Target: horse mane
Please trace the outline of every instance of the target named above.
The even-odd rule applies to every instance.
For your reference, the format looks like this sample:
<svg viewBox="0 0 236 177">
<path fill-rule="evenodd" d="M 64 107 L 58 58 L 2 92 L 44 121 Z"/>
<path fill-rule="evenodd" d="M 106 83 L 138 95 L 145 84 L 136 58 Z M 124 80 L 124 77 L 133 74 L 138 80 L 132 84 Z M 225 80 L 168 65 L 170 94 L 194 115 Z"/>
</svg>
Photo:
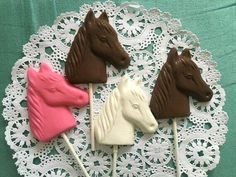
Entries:
<svg viewBox="0 0 236 177">
<path fill-rule="evenodd" d="M 79 28 L 79 30 L 76 35 L 73 42 L 72 43 L 70 50 L 68 54 L 67 59 L 65 64 L 69 66 L 64 68 L 66 69 L 66 74 L 68 78 L 73 78 L 74 75 L 76 75 L 77 69 L 82 61 L 84 56 L 84 54 L 86 51 L 87 46 L 86 31 L 84 24 L 83 26 Z"/>
<path fill-rule="evenodd" d="M 174 82 L 175 82 L 174 79 L 172 72 L 173 69 L 169 63 L 165 63 L 162 68 L 159 75 L 157 80 L 156 85 L 153 92 L 157 93 L 159 94 L 154 94 L 153 93 L 151 102 L 155 102 L 156 103 L 152 105 L 156 107 L 152 110 L 154 110 L 158 113 L 165 108 L 168 103 L 168 101 L 170 97 L 171 88 Z"/>
<path fill-rule="evenodd" d="M 103 107 L 99 117 L 96 121 L 97 133 L 96 131 L 97 137 L 101 142 L 104 138 L 105 138 L 106 134 L 111 130 L 114 124 L 117 112 L 119 106 L 120 92 L 118 88 L 115 88 L 109 96 L 104 106 Z"/>
<path fill-rule="evenodd" d="M 30 123 L 30 124 L 32 128 L 33 126 L 32 131 L 36 138 L 41 139 L 40 137 L 42 137 L 44 133 L 43 128 L 45 125 L 45 121 L 44 123 L 45 117 L 44 119 L 45 114 L 43 114 L 41 107 L 42 104 L 40 94 L 39 96 L 35 87 L 37 87 L 33 85 L 29 79 L 27 91 L 28 93 L 28 97 L 27 98 L 29 115 L 31 116 Z M 56 76 L 59 74 L 53 73 L 47 73 L 47 75 L 41 74 L 40 72 L 37 77 L 39 78 L 36 78 L 40 80 L 43 82 L 53 83 L 56 82 L 60 82 L 59 78 Z"/>
<path fill-rule="evenodd" d="M 41 105 L 40 101 L 39 96 L 36 91 L 34 87 L 29 83 L 28 86 L 28 98 L 27 96 L 28 108 L 29 114 L 32 116 L 30 120 L 31 127 L 35 127 L 34 128 L 30 130 L 32 130 L 32 132 L 36 138 L 41 139 L 37 137 L 42 137 L 43 135 L 44 118 L 41 118 L 45 115 L 43 114 L 42 113 Z M 30 94 L 30 98 L 29 96 Z"/>
</svg>

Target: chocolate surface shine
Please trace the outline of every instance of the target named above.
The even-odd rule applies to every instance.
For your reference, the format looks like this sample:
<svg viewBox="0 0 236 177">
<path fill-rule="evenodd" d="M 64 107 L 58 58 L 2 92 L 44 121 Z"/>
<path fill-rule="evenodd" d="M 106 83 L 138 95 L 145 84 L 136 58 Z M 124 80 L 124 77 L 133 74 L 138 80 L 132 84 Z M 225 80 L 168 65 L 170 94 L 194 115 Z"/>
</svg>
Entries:
<svg viewBox="0 0 236 177">
<path fill-rule="evenodd" d="M 79 30 L 75 37 L 69 52 L 65 65 L 65 71 L 66 77 L 70 82 L 74 84 L 85 83 L 104 83 L 107 81 L 106 66 L 106 62 L 111 63 L 115 68 L 119 69 L 123 69 L 128 67 L 130 63 L 130 59 L 128 55 L 121 45 L 118 40 L 117 34 L 110 24 L 106 12 L 104 12 L 96 19 L 92 10 L 90 10 L 86 16 L 84 23 L 79 29 Z"/>
<path fill-rule="evenodd" d="M 189 96 L 191 96 L 195 99 L 203 102 L 210 101 L 213 95 L 212 91 L 202 78 L 200 71 L 198 67 L 191 59 L 191 55 L 188 49 L 184 49 L 180 56 L 175 48 L 172 48 L 169 53 L 166 62 L 163 66 L 157 79 L 152 95 L 150 103 L 150 107 L 152 112 L 156 119 L 168 118 L 183 117 L 190 116 Z"/>
</svg>

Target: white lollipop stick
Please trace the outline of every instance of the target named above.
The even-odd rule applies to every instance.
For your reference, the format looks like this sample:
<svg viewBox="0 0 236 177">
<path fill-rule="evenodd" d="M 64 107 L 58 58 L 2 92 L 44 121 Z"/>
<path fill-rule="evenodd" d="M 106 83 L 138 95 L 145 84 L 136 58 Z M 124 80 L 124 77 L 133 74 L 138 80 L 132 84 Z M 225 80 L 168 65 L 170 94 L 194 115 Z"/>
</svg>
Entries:
<svg viewBox="0 0 236 177">
<path fill-rule="evenodd" d="M 71 152 L 74 157 L 78 163 L 81 169 L 86 177 L 90 177 L 81 161 L 76 153 L 74 148 L 71 143 L 70 143 L 68 138 L 65 133 L 62 133 L 61 135 L 65 141 Z"/>
<path fill-rule="evenodd" d="M 179 157 L 178 143 L 177 128 L 177 121 L 175 117 L 173 120 L 173 124 L 174 140 L 174 147 L 175 151 L 176 165 L 176 177 L 180 177 L 180 172 Z"/>
<path fill-rule="evenodd" d="M 94 130 L 94 126 L 93 111 L 93 87 L 92 83 L 89 83 L 89 89 L 90 105 L 90 117 L 91 133 L 91 150 L 94 151 L 95 151 L 95 145 Z"/>
<path fill-rule="evenodd" d="M 117 145 L 113 145 L 113 156 L 112 171 L 112 177 L 117 177 L 116 172 L 116 166 L 117 158 L 118 150 L 118 146 Z"/>
</svg>

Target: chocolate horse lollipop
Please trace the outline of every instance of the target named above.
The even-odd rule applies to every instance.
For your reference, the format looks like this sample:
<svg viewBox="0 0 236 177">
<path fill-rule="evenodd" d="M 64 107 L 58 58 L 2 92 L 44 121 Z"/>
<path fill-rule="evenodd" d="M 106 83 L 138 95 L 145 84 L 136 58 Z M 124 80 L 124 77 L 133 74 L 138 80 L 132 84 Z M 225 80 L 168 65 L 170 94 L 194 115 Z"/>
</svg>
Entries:
<svg viewBox="0 0 236 177">
<path fill-rule="evenodd" d="M 198 67 L 191 59 L 191 55 L 188 49 L 184 49 L 181 55 L 178 55 L 177 50 L 173 47 L 170 51 L 166 62 L 162 68 L 155 85 L 152 95 L 150 105 L 151 110 L 156 119 L 170 118 L 174 118 L 173 123 L 174 132 L 175 140 L 176 162 L 177 176 L 179 177 L 180 175 L 179 169 L 177 132 L 176 123 L 176 117 L 185 117 L 190 115 L 189 96 L 191 96 L 197 100 L 203 102 L 210 101 L 213 95 L 212 91 L 202 78 Z"/>
<path fill-rule="evenodd" d="M 92 83 L 104 83 L 107 81 L 106 66 L 106 60 L 118 69 L 127 68 L 130 63 L 130 59 L 128 55 L 125 51 L 120 44 L 118 40 L 117 34 L 110 24 L 106 12 L 104 12 L 96 19 L 92 10 L 90 10 L 86 16 L 84 23 L 80 28 L 78 32 L 75 37 L 69 52 L 65 65 L 65 72 L 66 76 L 70 83 L 76 84 L 83 83 L 89 83 L 90 99 L 90 109 L 91 125 L 91 129 L 92 151 L 95 148 L 94 143 L 94 139 L 93 116 L 92 112 L 93 108 L 93 99 Z"/>
</svg>

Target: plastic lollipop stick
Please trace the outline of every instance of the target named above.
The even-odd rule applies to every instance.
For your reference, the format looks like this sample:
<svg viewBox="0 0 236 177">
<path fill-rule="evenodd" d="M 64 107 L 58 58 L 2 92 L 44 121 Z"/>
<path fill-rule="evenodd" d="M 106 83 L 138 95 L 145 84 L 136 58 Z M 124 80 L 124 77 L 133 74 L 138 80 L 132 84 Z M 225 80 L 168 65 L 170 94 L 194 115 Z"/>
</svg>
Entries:
<svg viewBox="0 0 236 177">
<path fill-rule="evenodd" d="M 65 73 L 66 77 L 70 83 L 75 84 L 89 84 L 91 94 L 92 92 L 92 84 L 88 83 L 107 83 L 106 62 L 108 62 L 118 69 L 124 69 L 128 67 L 130 63 L 130 59 L 127 53 L 123 48 L 118 40 L 116 31 L 114 29 L 109 23 L 109 18 L 106 12 L 102 12 L 100 16 L 96 18 L 92 10 L 89 10 L 82 25 L 79 29 L 73 41 L 69 52 L 67 58 L 65 65 Z M 91 104 L 90 112 L 91 128 L 91 140 L 92 150 L 96 150 L 95 149 L 93 122 L 93 102 L 91 98 L 90 102 Z M 92 98 L 92 93 L 90 96 Z M 108 41 L 109 47 L 107 44 Z"/>
<path fill-rule="evenodd" d="M 135 126 L 139 127 L 143 132 L 148 133 L 154 133 L 156 130 L 158 125 L 155 119 L 150 110 L 148 103 L 147 98 L 140 86 L 140 81 L 141 80 L 137 79 L 133 81 L 125 76 L 123 76 L 117 88 L 114 89 L 107 99 L 105 104 L 102 109 L 98 118 L 94 120 L 94 126 L 96 141 L 101 144 L 113 145 L 113 177 L 116 177 L 116 165 L 118 149 L 118 145 L 130 145 L 134 144 L 134 134 Z"/>
<path fill-rule="evenodd" d="M 177 120 L 175 117 L 173 120 L 173 124 L 174 140 L 174 148 L 175 152 L 176 168 L 176 176 L 179 177 L 180 177 L 180 172 L 179 157 L 178 142 L 177 127 Z"/>
<path fill-rule="evenodd" d="M 68 131 L 76 127 L 76 122 L 68 106 L 74 106 L 79 108 L 86 106 L 89 102 L 89 98 L 88 93 L 72 86 L 68 84 L 64 77 L 52 71 L 49 66 L 43 63 L 41 64 L 39 72 L 38 72 L 31 68 L 28 69 L 27 76 L 28 80 L 27 97 L 29 118 L 30 128 L 32 133 L 36 139 L 43 142 L 47 142 L 61 135 L 64 139 L 77 162 L 86 176 L 89 177 L 82 163 L 79 159 L 73 147 L 70 143 L 67 137 L 64 132 Z"/>
<path fill-rule="evenodd" d="M 112 177 L 116 177 L 117 176 L 116 172 L 116 168 L 117 164 L 116 166 L 117 162 L 116 164 L 117 161 L 118 147 L 119 146 L 115 145 L 113 147 L 113 156 L 112 171 Z"/>
<path fill-rule="evenodd" d="M 62 133 L 61 135 L 65 141 L 71 152 L 74 157 L 79 165 L 81 169 L 86 177 L 90 177 L 85 168 L 83 164 L 76 153 L 74 148 L 71 143 L 70 143 L 68 138 L 65 133 Z"/>
<path fill-rule="evenodd" d="M 89 83 L 89 88 L 90 104 L 90 117 L 91 133 L 91 147 L 92 151 L 95 151 L 95 145 L 94 130 L 94 123 L 93 108 L 93 87 L 92 83 Z"/>
<path fill-rule="evenodd" d="M 151 110 L 156 119 L 166 119 L 173 118 L 174 143 L 176 159 L 176 171 L 177 177 L 180 177 L 180 167 L 179 160 L 178 143 L 177 128 L 176 117 L 185 117 L 190 115 L 189 96 L 193 96 L 196 100 L 206 102 L 204 101 L 209 101 L 212 97 L 213 93 L 209 86 L 205 83 L 201 77 L 201 74 L 197 66 L 191 59 L 191 55 L 188 49 L 184 49 L 179 56 L 176 48 L 172 48 L 169 53 L 166 62 L 163 66 L 157 79 L 152 95 L 150 105 Z"/>
</svg>

